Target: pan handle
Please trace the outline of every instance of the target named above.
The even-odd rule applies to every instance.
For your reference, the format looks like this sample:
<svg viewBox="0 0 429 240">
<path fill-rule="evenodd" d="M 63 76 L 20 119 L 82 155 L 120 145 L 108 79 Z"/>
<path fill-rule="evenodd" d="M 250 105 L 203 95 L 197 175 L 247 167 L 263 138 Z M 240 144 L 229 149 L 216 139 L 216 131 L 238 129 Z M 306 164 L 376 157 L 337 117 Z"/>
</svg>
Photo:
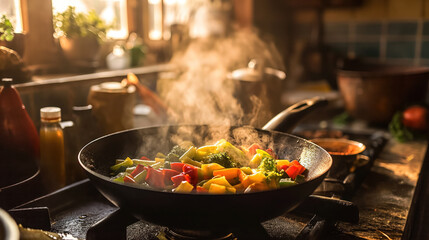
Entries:
<svg viewBox="0 0 429 240">
<path fill-rule="evenodd" d="M 303 100 L 289 107 L 281 112 L 268 122 L 262 129 L 272 131 L 278 131 L 282 132 L 291 133 L 292 131 L 301 119 L 310 112 L 328 104 L 328 99 L 318 96 L 310 99 Z"/>
</svg>

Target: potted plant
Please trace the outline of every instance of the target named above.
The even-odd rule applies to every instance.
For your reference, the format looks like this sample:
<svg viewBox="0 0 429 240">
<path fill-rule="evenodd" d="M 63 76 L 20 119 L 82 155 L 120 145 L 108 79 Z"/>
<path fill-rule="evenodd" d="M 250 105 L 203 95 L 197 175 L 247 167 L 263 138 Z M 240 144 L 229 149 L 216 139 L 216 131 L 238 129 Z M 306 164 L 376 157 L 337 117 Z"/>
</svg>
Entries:
<svg viewBox="0 0 429 240">
<path fill-rule="evenodd" d="M 2 15 L 2 16 L 0 19 L 0 40 L 3 41 L 12 41 L 14 37 L 14 28 L 11 22 L 7 17 L 6 15 Z"/>
<path fill-rule="evenodd" d="M 94 66 L 97 63 L 96 58 L 100 47 L 100 43 L 105 40 L 106 32 L 109 28 L 99 16 L 93 10 L 86 14 L 84 13 L 77 13 L 74 7 L 69 6 L 64 12 L 55 14 L 53 20 L 54 24 L 55 34 L 58 37 L 60 45 L 66 58 L 71 64 L 78 65 Z"/>
<path fill-rule="evenodd" d="M 17 52 L 19 56 L 23 57 L 24 49 L 24 34 L 22 33 L 15 33 L 14 31 L 14 27 L 12 23 L 9 18 L 5 15 L 2 15 L 0 19 L 0 46 L 3 46 L 13 50 Z"/>
</svg>

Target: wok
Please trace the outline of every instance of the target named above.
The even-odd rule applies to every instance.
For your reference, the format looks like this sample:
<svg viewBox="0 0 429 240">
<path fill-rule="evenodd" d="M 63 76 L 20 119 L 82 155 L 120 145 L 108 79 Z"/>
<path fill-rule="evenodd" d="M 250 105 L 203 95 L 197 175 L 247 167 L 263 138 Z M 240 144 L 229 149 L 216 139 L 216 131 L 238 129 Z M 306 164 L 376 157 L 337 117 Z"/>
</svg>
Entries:
<svg viewBox="0 0 429 240">
<path fill-rule="evenodd" d="M 327 100 L 315 98 L 298 103 L 282 112 L 262 129 L 258 129 L 248 126 L 232 126 L 186 125 L 162 126 L 133 129 L 115 133 L 96 139 L 82 148 L 78 156 L 80 164 L 86 172 L 92 182 L 101 193 L 114 204 L 137 218 L 173 229 L 188 230 L 215 230 L 250 223 L 259 223 L 279 216 L 293 209 L 315 190 L 325 177 L 332 164 L 332 158 L 326 151 L 314 143 L 290 134 L 277 131 L 289 127 L 284 124 L 296 116 L 325 104 Z M 173 146 L 182 141 L 192 141 L 197 147 L 216 141 L 223 138 L 234 144 L 241 144 L 248 145 L 255 143 L 274 149 L 281 159 L 297 159 L 309 170 L 304 182 L 290 187 L 267 191 L 229 195 L 193 194 L 176 193 L 159 191 L 132 185 L 114 182 L 109 177 L 109 167 L 115 164 L 115 159 L 128 157 L 153 156 L 158 152 L 167 153 Z"/>
</svg>

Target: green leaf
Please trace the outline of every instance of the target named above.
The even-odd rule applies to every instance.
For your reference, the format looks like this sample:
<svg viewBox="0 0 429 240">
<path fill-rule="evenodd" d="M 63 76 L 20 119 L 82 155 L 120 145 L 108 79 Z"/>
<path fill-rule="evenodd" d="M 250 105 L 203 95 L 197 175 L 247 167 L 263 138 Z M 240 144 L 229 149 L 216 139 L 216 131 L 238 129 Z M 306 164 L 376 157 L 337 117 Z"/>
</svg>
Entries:
<svg viewBox="0 0 429 240">
<path fill-rule="evenodd" d="M 6 35 L 5 37 L 6 41 L 12 41 L 14 37 L 14 35 L 12 34 L 10 35 Z"/>
<path fill-rule="evenodd" d="M 7 19 L 6 15 L 2 15 L 2 16 L 0 19 L 0 40 L 4 41 L 4 40 L 8 41 L 12 41 L 14 37 L 14 28 L 12 24 L 8 18 Z"/>
<path fill-rule="evenodd" d="M 55 14 L 53 20 L 53 24 L 55 31 L 58 35 L 62 35 L 68 37 L 78 37 L 93 36 L 99 39 L 103 39 L 107 31 L 111 26 L 106 25 L 104 21 L 92 10 L 86 14 L 82 13 L 77 13 L 74 7 L 70 6 L 63 12 Z"/>
<path fill-rule="evenodd" d="M 388 126 L 390 132 L 394 138 L 400 142 L 404 142 L 412 140 L 415 138 L 414 134 L 403 125 L 402 120 L 402 113 L 400 112 L 396 112 Z"/>
</svg>

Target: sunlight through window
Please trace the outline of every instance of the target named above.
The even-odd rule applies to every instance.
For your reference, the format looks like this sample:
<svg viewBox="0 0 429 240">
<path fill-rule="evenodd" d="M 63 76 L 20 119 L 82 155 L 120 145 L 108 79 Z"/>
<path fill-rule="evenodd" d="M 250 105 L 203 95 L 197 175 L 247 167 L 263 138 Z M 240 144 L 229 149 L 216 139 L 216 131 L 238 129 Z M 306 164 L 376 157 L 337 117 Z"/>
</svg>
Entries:
<svg viewBox="0 0 429 240">
<path fill-rule="evenodd" d="M 76 0 L 72 1 L 56 0 L 52 0 L 53 13 L 63 12 L 70 6 L 74 6 L 77 12 L 88 12 L 93 9 L 108 25 L 112 26 L 112 29 L 108 30 L 107 35 L 108 38 L 119 39 L 124 39 L 128 37 L 126 0 Z"/>
<path fill-rule="evenodd" d="M 14 32 L 17 33 L 21 33 L 23 32 L 23 28 L 21 10 L 20 0 L 14 0 L 12 1 L 0 1 L 0 16 L 2 15 L 6 15 L 7 17 L 11 22 L 14 28 Z"/>
</svg>

